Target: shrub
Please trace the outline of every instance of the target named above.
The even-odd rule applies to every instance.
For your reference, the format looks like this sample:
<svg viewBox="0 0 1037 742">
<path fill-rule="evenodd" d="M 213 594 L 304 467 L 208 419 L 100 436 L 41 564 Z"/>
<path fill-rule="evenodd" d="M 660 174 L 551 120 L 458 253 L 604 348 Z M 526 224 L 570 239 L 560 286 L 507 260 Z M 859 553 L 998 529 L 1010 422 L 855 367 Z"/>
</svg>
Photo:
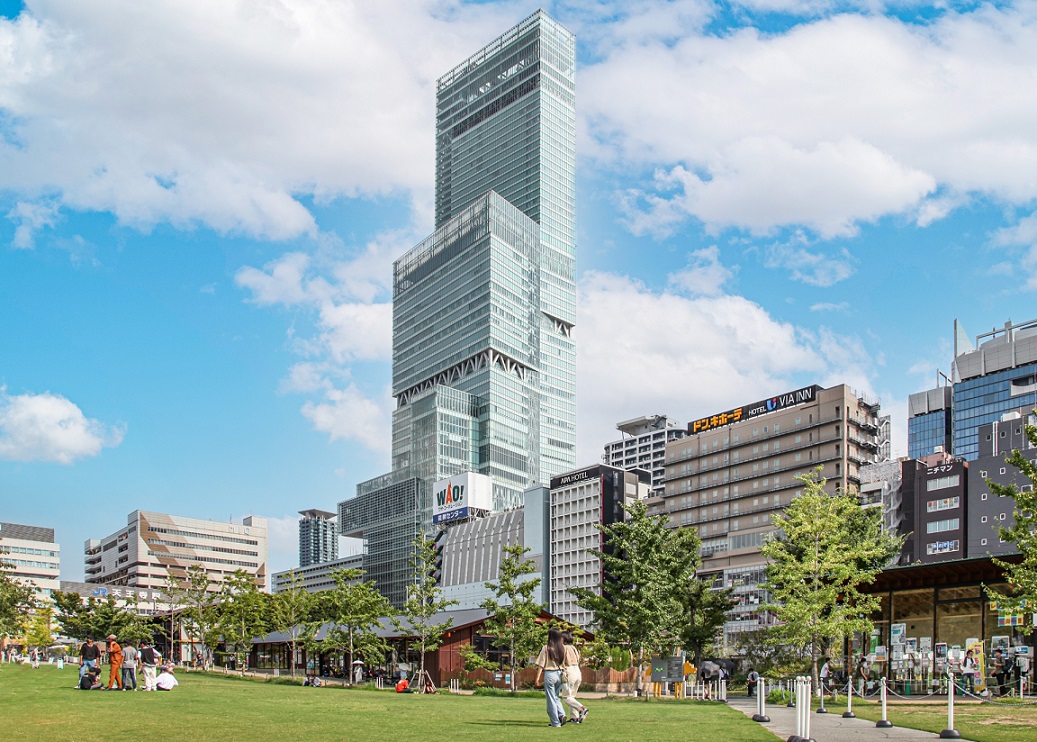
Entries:
<svg viewBox="0 0 1037 742">
<path fill-rule="evenodd" d="M 775 688 L 768 692 L 766 698 L 766 703 L 777 705 L 785 705 L 791 700 L 792 694 L 787 691 Z"/>
<path fill-rule="evenodd" d="M 526 690 L 518 691 L 514 694 L 507 690 L 493 687 L 482 687 L 475 690 L 473 695 L 480 696 L 507 697 L 526 698 L 543 698 L 543 692 L 538 691 Z"/>
</svg>

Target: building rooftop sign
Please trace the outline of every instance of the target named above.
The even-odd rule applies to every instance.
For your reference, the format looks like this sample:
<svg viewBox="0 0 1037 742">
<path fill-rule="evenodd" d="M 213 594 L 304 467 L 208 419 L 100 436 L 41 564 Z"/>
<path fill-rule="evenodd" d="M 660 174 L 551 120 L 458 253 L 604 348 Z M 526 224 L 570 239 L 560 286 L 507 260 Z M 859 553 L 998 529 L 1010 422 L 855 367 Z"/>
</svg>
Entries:
<svg viewBox="0 0 1037 742">
<path fill-rule="evenodd" d="M 814 401 L 822 387 L 814 385 L 803 388 L 696 420 L 688 424 L 688 434 L 696 434 L 705 432 L 800 404 Z"/>
</svg>

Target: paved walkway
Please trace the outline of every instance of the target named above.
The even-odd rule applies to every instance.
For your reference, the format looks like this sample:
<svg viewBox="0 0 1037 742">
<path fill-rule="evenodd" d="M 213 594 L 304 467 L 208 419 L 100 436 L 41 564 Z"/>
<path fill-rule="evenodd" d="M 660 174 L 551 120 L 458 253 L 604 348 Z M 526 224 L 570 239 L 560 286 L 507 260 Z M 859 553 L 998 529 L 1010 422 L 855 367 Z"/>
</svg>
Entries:
<svg viewBox="0 0 1037 742">
<path fill-rule="evenodd" d="M 840 709 L 833 708 L 829 714 L 818 714 L 814 711 L 811 712 L 810 737 L 818 742 L 857 742 L 891 740 L 907 742 L 925 740 L 931 741 L 939 738 L 938 734 L 912 729 L 895 727 L 887 728 L 876 728 L 875 722 L 862 719 L 844 719 L 841 714 L 845 709 L 845 703 Z M 769 729 L 783 741 L 795 734 L 795 709 L 784 706 L 767 705 L 766 713 L 772 721 L 760 725 Z M 743 696 L 728 696 L 728 705 L 741 711 L 750 718 L 757 712 L 756 699 Z"/>
</svg>

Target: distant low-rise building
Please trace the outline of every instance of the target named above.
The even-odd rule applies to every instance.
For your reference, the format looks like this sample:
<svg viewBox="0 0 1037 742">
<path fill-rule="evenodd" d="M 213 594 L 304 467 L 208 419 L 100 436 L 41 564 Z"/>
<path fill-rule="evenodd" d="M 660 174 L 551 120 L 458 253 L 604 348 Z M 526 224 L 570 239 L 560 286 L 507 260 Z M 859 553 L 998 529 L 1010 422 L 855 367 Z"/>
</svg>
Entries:
<svg viewBox="0 0 1037 742">
<path fill-rule="evenodd" d="M 267 519 L 257 516 L 246 516 L 241 523 L 227 523 L 145 511 L 135 511 L 129 514 L 127 526 L 102 539 L 89 539 L 84 545 L 85 581 L 90 584 L 161 589 L 171 575 L 181 579 L 192 565 L 201 565 L 216 586 L 240 568 L 255 576 L 257 586 L 266 590 L 268 544 Z"/>
<path fill-rule="evenodd" d="M 298 585 L 309 592 L 319 592 L 334 589 L 338 586 L 334 576 L 335 571 L 346 569 L 363 569 L 364 563 L 363 554 L 354 554 L 326 562 L 273 573 L 272 578 L 272 592 L 276 594 L 287 590 L 291 585 L 291 574 L 296 574 L 299 580 Z"/>
<path fill-rule="evenodd" d="M 55 541 L 54 529 L 42 527 L 0 522 L 0 567 L 22 584 L 32 584 L 42 598 L 49 599 L 52 592 L 60 588 L 60 546 Z"/>
</svg>

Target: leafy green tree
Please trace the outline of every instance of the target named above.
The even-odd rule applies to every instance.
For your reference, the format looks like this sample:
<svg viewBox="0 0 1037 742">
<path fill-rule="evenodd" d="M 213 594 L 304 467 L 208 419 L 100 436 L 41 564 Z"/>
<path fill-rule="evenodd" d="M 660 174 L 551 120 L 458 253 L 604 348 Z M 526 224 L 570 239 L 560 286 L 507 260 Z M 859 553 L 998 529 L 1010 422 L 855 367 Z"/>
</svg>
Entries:
<svg viewBox="0 0 1037 742">
<path fill-rule="evenodd" d="M 645 502 L 637 501 L 625 508 L 627 517 L 624 521 L 596 526 L 604 535 L 605 548 L 588 552 L 602 560 L 605 576 L 599 592 L 585 588 L 570 588 L 580 606 L 593 612 L 599 638 L 613 646 L 627 646 L 637 668 L 637 691 L 641 695 L 644 671 L 654 652 L 679 640 L 682 595 L 692 580 L 700 559 L 701 542 L 693 529 L 668 529 L 666 516 L 648 516 Z"/>
<path fill-rule="evenodd" d="M 998 484 L 988 479 L 987 484 L 992 494 L 1014 500 L 1013 523 L 1010 527 L 999 526 L 999 537 L 1007 543 L 1013 543 L 1021 555 L 1021 561 L 1011 562 L 995 558 L 993 562 L 1003 569 L 1011 590 L 1007 593 L 988 588 L 989 595 L 1007 609 L 1020 613 L 1032 613 L 1037 601 L 1037 467 L 1017 448 L 1006 459 L 1007 463 L 1013 466 L 1030 481 L 1031 485 L 1027 491 L 1023 491 L 1014 484 Z M 1025 433 L 1032 447 L 1037 446 L 1037 426 L 1026 424 Z M 1023 627 L 1027 633 L 1033 632 L 1035 626 Z M 1032 456 L 1033 448 L 1028 451 Z"/>
<path fill-rule="evenodd" d="M 392 608 L 390 603 L 376 588 L 374 581 L 363 581 L 364 569 L 337 569 L 331 574 L 336 582 L 336 589 L 320 593 L 319 614 L 323 619 L 332 622 L 333 626 L 324 642 L 325 646 L 343 650 L 348 658 L 351 684 L 353 662 L 361 656 L 369 665 L 379 662 L 384 658 L 387 646 L 384 640 L 377 635 L 377 630 L 385 628 L 380 619 L 390 615 Z"/>
<path fill-rule="evenodd" d="M 817 471 L 798 477 L 804 484 L 804 492 L 793 500 L 784 513 L 773 517 L 781 535 L 765 542 L 761 552 L 769 560 L 767 588 L 773 603 L 763 607 L 774 612 L 780 624 L 773 629 L 773 640 L 809 650 L 813 684 L 818 687 L 818 662 L 825 647 L 854 632 L 870 633 L 872 626 L 870 615 L 878 609 L 879 597 L 861 593 L 860 587 L 874 580 L 885 545 L 878 538 L 864 538 L 853 528 L 860 505 L 856 495 L 841 493 L 830 495 L 824 489 L 826 482 Z"/>
<path fill-rule="evenodd" d="M 134 602 L 124 606 L 119 606 L 114 596 L 110 594 L 103 598 L 89 597 L 85 600 L 77 593 L 55 591 L 52 595 L 54 610 L 54 617 L 61 633 L 79 641 L 84 641 L 88 636 L 101 641 L 110 634 L 114 634 L 121 640 L 139 641 L 152 635 L 151 623 L 149 618 L 139 615 Z"/>
<path fill-rule="evenodd" d="M 534 598 L 542 578 L 526 578 L 538 571 L 536 565 L 523 557 L 532 549 L 518 544 L 503 546 L 498 581 L 485 583 L 486 588 L 494 592 L 493 597 L 488 598 L 480 605 L 490 615 L 485 623 L 485 631 L 495 637 L 494 645 L 506 651 L 510 674 L 511 693 L 515 693 L 517 688 L 517 676 L 524 659 L 536 654 L 546 638 L 546 628 L 539 621 L 544 606 Z"/>
<path fill-rule="evenodd" d="M 452 619 L 436 622 L 432 618 L 444 612 L 459 601 L 444 599 L 434 574 L 437 552 L 436 543 L 420 532 L 414 541 L 410 565 L 413 571 L 413 583 L 409 586 L 407 598 L 402 607 L 402 616 L 393 620 L 398 630 L 407 631 L 415 637 L 420 654 L 418 677 L 424 689 L 425 653 L 435 651 L 442 644 L 443 634 L 452 626 Z M 400 618 L 406 619 L 410 627 L 404 627 Z"/>
<path fill-rule="evenodd" d="M 310 623 L 316 604 L 315 596 L 303 587 L 304 579 L 298 572 L 291 570 L 286 577 L 285 588 L 272 596 L 270 603 L 269 622 L 271 630 L 286 633 L 291 655 L 289 664 L 292 677 L 296 676 L 296 665 L 295 658 L 300 645 L 304 645 L 308 631 L 311 637 L 317 632 L 310 631 Z"/>
<path fill-rule="evenodd" d="M 168 632 L 170 655 L 170 661 L 175 662 L 178 656 L 182 658 L 182 646 L 179 655 L 176 648 L 183 631 L 185 601 L 188 585 L 187 575 L 180 570 L 175 570 L 171 568 L 168 572 L 162 590 L 168 610 Z"/>
<path fill-rule="evenodd" d="M 269 628 L 270 596 L 259 591 L 253 574 L 239 568 L 229 577 L 222 582 L 217 607 L 217 620 L 213 630 L 206 636 L 209 643 L 206 648 L 210 653 L 214 647 L 218 635 L 222 634 L 225 644 L 233 646 L 237 665 L 242 674 L 251 648 L 251 640 L 265 633 Z"/>
<path fill-rule="evenodd" d="M 182 583 L 184 608 L 181 614 L 182 626 L 189 637 L 201 647 L 203 666 L 207 668 L 211 666 L 214 638 L 213 633 L 220 619 L 221 610 L 217 596 L 213 589 L 215 585 L 205 568 L 198 564 L 193 564 L 186 570 L 186 579 Z"/>
<path fill-rule="evenodd" d="M 682 647 L 693 656 L 694 666 L 699 666 L 707 649 L 714 645 L 727 617 L 727 613 L 733 606 L 732 598 L 733 588 L 715 589 L 701 579 L 693 578 L 684 585 L 678 596 L 680 612 L 677 624 L 677 637 Z"/>
<path fill-rule="evenodd" d="M 54 643 L 54 637 L 51 629 L 52 607 L 44 605 L 36 608 L 29 620 L 25 636 L 27 645 L 35 647 L 44 651 Z"/>
<path fill-rule="evenodd" d="M 460 645 L 459 649 L 459 653 L 462 663 L 463 678 L 466 688 L 468 684 L 469 673 L 479 669 L 492 671 L 498 667 L 497 663 L 490 660 L 481 654 L 472 646 L 469 641 Z"/>
<path fill-rule="evenodd" d="M 91 612 L 81 595 L 75 592 L 53 591 L 52 596 L 54 616 L 61 634 L 80 642 L 85 641 L 88 636 L 98 637 L 92 632 L 91 623 Z"/>
<path fill-rule="evenodd" d="M 20 636 L 26 630 L 26 620 L 30 611 L 36 604 L 35 589 L 30 585 L 24 585 L 8 573 L 6 569 L 9 565 L 3 561 L 6 552 L 0 551 L 0 637 Z"/>
</svg>

